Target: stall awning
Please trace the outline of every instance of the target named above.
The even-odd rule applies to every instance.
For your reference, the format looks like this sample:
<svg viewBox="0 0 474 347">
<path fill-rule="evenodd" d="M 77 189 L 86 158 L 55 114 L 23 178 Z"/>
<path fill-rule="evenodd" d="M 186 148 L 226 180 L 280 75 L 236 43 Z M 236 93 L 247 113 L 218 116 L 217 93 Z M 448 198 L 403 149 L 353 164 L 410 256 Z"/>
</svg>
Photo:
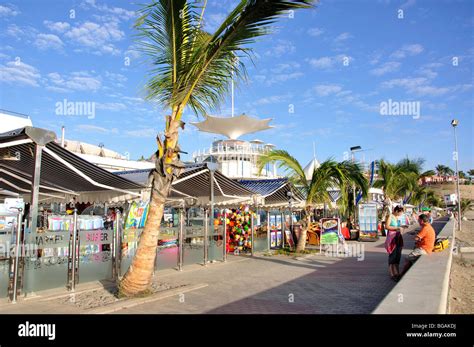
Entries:
<svg viewBox="0 0 474 347">
<path fill-rule="evenodd" d="M 199 205 L 205 205 L 209 204 L 210 196 L 210 173 L 211 169 L 207 163 L 201 164 L 191 164 L 187 165 L 183 173 L 173 182 L 169 200 L 174 200 L 186 198 L 193 198 L 197 200 Z M 255 193 L 224 175 L 217 170 L 213 170 L 214 174 L 214 198 L 217 205 L 242 202 L 251 202 L 252 198 Z M 132 171 L 115 172 L 116 175 L 138 183 L 142 185 L 150 185 L 149 177 L 151 170 L 130 170 Z"/>
<path fill-rule="evenodd" d="M 115 175 L 77 156 L 54 142 L 55 134 L 47 130 L 30 127 L 27 127 L 0 134 L 0 188 L 24 195 L 28 197 L 31 192 L 35 159 L 35 148 L 37 144 L 43 146 L 40 173 L 40 180 L 39 184 L 40 200 L 55 199 L 66 199 L 75 195 L 80 203 L 81 192 L 88 192 L 89 196 L 92 192 L 106 194 L 111 198 L 118 195 L 140 196 L 140 190 L 145 187 L 137 183 Z"/>
<path fill-rule="evenodd" d="M 280 178 L 278 179 L 243 180 L 237 180 L 239 184 L 252 191 L 256 194 L 261 195 L 264 200 L 263 206 L 280 206 L 285 207 L 289 205 L 289 202 L 287 194 L 290 190 L 293 194 L 293 199 L 292 206 L 299 206 L 305 199 L 301 191 L 294 186 L 287 178 Z"/>
</svg>

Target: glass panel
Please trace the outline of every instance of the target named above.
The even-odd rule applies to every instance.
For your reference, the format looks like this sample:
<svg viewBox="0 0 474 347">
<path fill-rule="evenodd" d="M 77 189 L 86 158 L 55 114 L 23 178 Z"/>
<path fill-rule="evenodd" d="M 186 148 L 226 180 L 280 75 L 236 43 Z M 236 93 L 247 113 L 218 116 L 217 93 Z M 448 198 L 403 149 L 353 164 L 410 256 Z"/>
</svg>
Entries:
<svg viewBox="0 0 474 347">
<path fill-rule="evenodd" d="M 79 283 L 109 279 L 112 277 L 112 264 L 111 247 L 113 235 L 113 229 L 102 229 L 80 230 L 79 233 L 80 242 L 79 257 Z M 81 217 L 77 223 L 83 227 L 92 225 L 89 221 L 83 222 Z"/>
<path fill-rule="evenodd" d="M 157 257 L 155 263 L 155 270 L 160 270 L 173 268 L 177 268 L 178 256 L 178 247 L 177 243 L 179 228 L 179 226 L 174 227 L 170 227 L 162 228 L 160 233 L 157 251 Z M 179 225 L 174 223 L 175 218 L 174 217 L 175 213 L 173 213 L 173 225 Z"/>
<path fill-rule="evenodd" d="M 36 251 L 26 252 L 25 259 L 23 290 L 26 293 L 36 292 L 44 290 L 62 287 L 66 287 L 67 277 L 67 268 L 69 249 L 70 231 L 73 227 L 72 216 L 51 215 L 47 217 L 44 217 L 42 222 L 35 232 L 27 231 L 25 237 L 25 251 L 27 247 L 33 248 L 34 246 L 38 247 Z"/>
<path fill-rule="evenodd" d="M 224 223 L 223 216 L 219 210 L 215 209 L 213 216 L 211 220 L 209 231 L 209 237 L 208 260 L 211 261 L 222 261 L 223 257 L 223 232 L 224 228 L 223 221 Z"/>
<path fill-rule="evenodd" d="M 9 273 L 9 263 L 10 251 L 13 246 L 14 248 L 14 233 L 12 232 L 15 222 L 16 216 L 10 215 L 4 215 L 0 217 L 0 298 L 4 298 L 8 295 Z"/>
<path fill-rule="evenodd" d="M 131 264 L 137 248 L 138 244 L 139 237 L 143 229 L 124 229 L 123 231 L 121 247 L 122 258 L 121 259 L 121 271 L 120 275 L 123 276 L 126 272 Z"/>
<path fill-rule="evenodd" d="M 191 227 L 185 227 L 184 233 L 183 256 L 183 265 L 198 264 L 196 263 L 202 264 L 204 257 L 204 226 L 193 226 Z"/>
</svg>

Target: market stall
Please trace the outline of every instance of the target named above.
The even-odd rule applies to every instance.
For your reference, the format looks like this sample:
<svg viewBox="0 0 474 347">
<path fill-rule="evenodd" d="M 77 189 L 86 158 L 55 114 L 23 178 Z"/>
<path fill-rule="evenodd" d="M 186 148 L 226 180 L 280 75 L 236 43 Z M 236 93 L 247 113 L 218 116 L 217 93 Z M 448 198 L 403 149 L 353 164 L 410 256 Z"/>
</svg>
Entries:
<svg viewBox="0 0 474 347">
<path fill-rule="evenodd" d="M 102 216 L 78 216 L 75 206 L 80 202 L 123 200 L 129 198 L 140 198 L 143 186 L 113 174 L 75 155 L 55 143 L 55 133 L 43 129 L 26 127 L 0 135 L 0 153 L 4 159 L 0 163 L 0 190 L 17 194 L 24 206 L 20 214 L 21 225 L 19 232 L 22 249 L 33 248 L 31 252 L 22 252 L 20 264 L 15 272 L 7 275 L 27 293 L 64 286 L 66 282 L 75 284 L 79 279 L 83 282 L 111 278 L 114 231 L 105 225 Z M 73 254 L 78 257 L 71 263 Z M 2 281 L 0 287 L 8 285 Z"/>
</svg>

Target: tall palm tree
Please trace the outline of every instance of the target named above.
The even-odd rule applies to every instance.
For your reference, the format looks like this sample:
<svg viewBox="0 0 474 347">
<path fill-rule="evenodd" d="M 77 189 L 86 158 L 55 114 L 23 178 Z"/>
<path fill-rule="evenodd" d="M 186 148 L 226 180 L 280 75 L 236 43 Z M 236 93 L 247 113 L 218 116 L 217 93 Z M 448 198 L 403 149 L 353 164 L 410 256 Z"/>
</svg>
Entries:
<svg viewBox="0 0 474 347">
<path fill-rule="evenodd" d="M 270 25 L 275 22 L 278 16 L 290 10 L 312 7 L 312 0 L 291 1 L 275 0 L 241 0 L 224 20 L 214 33 L 207 33 L 202 26 L 206 1 L 202 7 L 198 1 L 174 0 L 159 0 L 143 7 L 135 25 L 141 39 L 139 43 L 140 48 L 150 59 L 152 65 L 151 76 L 146 85 L 146 99 L 159 103 L 171 113 L 166 116 L 164 136 L 157 135 L 156 167 L 152 173 L 152 190 L 147 221 L 141 236 L 137 251 L 131 265 L 120 284 L 120 291 L 123 295 L 131 296 L 146 292 L 151 283 L 161 220 L 163 215 L 164 207 L 173 180 L 181 174 L 184 164 L 180 161 L 178 141 L 179 129 L 184 127 L 183 112 L 188 105 L 197 114 L 205 114 L 207 110 L 216 108 L 224 99 L 228 91 L 233 71 L 237 79 L 245 79 L 246 71 L 241 59 L 236 64 L 236 57 L 250 56 L 251 50 L 248 45 L 254 42 L 256 38 L 268 34 Z"/>
<path fill-rule="evenodd" d="M 446 171 L 444 170 L 446 170 L 446 166 L 445 166 L 441 164 L 440 164 L 435 167 L 435 171 L 436 170 L 438 176 L 444 176 Z"/>
<path fill-rule="evenodd" d="M 274 150 L 260 157 L 257 165 L 258 165 L 259 174 L 267 164 L 272 162 L 276 162 L 280 168 L 284 169 L 292 182 L 302 189 L 306 197 L 305 206 L 306 224 L 297 243 L 296 251 L 300 252 L 305 249 L 306 243 L 307 228 L 311 222 L 311 212 L 316 204 L 325 203 L 329 204 L 331 200 L 329 192 L 331 189 L 338 188 L 347 199 L 348 187 L 354 186 L 361 191 L 364 197 L 367 196 L 368 188 L 368 184 L 360 165 L 350 161 L 336 162 L 331 159 L 324 161 L 319 167 L 315 169 L 310 179 L 307 178 L 300 163 L 286 151 L 282 150 Z"/>
</svg>

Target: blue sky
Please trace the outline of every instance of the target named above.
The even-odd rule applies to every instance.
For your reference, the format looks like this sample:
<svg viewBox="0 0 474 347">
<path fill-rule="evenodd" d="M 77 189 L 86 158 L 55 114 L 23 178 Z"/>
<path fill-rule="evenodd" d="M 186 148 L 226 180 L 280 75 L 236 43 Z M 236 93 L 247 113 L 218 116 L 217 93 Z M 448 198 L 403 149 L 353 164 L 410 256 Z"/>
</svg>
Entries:
<svg viewBox="0 0 474 347">
<path fill-rule="evenodd" d="M 273 119 L 274 129 L 243 137 L 247 139 L 258 138 L 287 150 L 305 164 L 312 158 L 314 141 L 319 161 L 331 157 L 341 161 L 351 146 L 359 145 L 368 150 L 358 154 L 359 158 L 367 161 L 379 158 L 397 161 L 405 156 L 426 158 L 426 170 L 440 164 L 452 166 L 453 132 L 449 122 L 455 117 L 461 121 L 458 128 L 460 170 L 474 169 L 473 122 L 474 1 L 415 0 L 322 1 L 316 9 L 296 12 L 277 21 L 274 34 L 263 38 L 253 46 L 256 56 L 253 65 L 248 61 L 249 82 L 239 85 L 235 98 L 236 112 Z M 98 144 L 135 158 L 155 152 L 155 134 L 163 129 L 163 110 L 141 100 L 148 69 L 143 57 L 134 49 L 133 23 L 138 5 L 127 1 L 80 0 L 0 1 L 0 108 L 30 115 L 35 126 L 51 129 L 59 134 L 61 125 L 65 125 L 67 138 Z M 96 116 L 92 119 L 85 116 L 62 116 L 55 114 L 55 104 L 64 100 L 96 102 Z M 190 153 L 209 146 L 216 136 L 199 132 L 189 124 L 181 136 L 181 147 Z M 397 102 L 419 102 L 420 118 L 410 115 L 380 115 L 380 103 L 390 100 Z M 210 0 L 206 14 L 206 28 L 212 31 L 237 2 Z M 230 115 L 230 97 L 219 113 Z M 193 114 L 187 111 L 184 121 L 195 121 Z"/>
</svg>

